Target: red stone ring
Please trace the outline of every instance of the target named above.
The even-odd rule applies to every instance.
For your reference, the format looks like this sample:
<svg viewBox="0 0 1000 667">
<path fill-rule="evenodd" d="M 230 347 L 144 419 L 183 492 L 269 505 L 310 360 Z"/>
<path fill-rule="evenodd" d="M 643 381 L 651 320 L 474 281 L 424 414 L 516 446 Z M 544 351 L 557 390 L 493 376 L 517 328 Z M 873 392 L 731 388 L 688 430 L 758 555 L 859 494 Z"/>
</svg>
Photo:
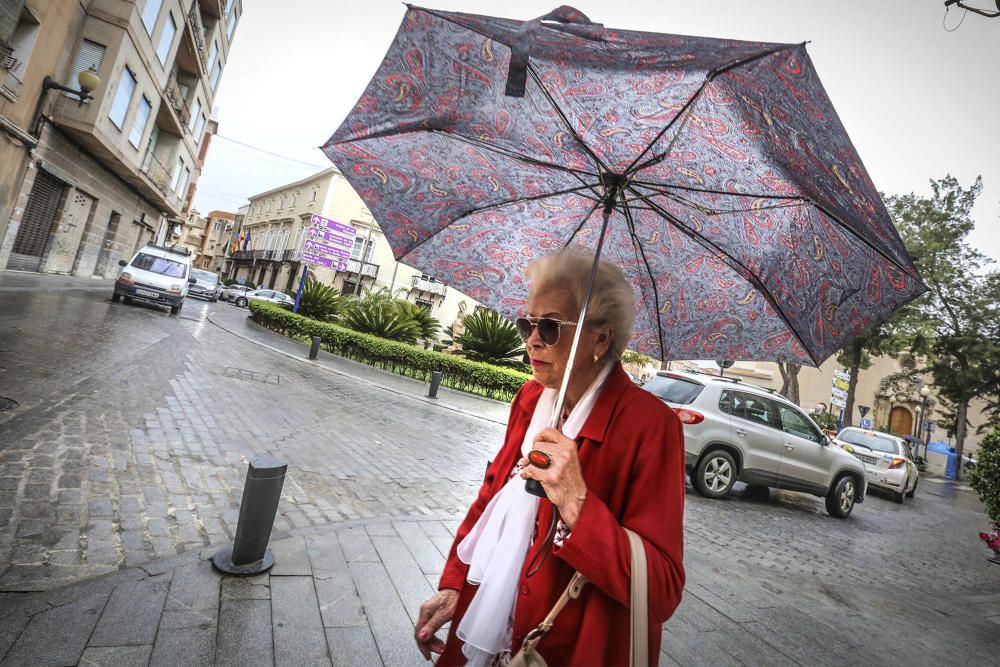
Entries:
<svg viewBox="0 0 1000 667">
<path fill-rule="evenodd" d="M 552 459 L 548 453 L 538 450 L 531 450 L 527 456 L 528 459 L 531 464 L 541 469 L 548 469 L 552 464 Z"/>
</svg>

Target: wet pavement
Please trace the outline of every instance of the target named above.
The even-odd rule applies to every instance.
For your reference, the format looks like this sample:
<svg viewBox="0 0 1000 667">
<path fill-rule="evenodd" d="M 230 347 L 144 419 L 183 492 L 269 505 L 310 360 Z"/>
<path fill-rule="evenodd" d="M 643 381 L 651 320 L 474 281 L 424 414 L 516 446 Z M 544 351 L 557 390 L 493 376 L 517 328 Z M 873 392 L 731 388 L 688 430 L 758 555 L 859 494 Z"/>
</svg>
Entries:
<svg viewBox="0 0 1000 667">
<path fill-rule="evenodd" d="M 505 405 L 443 390 L 439 400 L 427 399 L 424 384 L 327 355 L 308 363 L 304 346 L 259 329 L 232 305 L 189 300 L 177 318 L 154 308 L 110 303 L 111 283 L 104 281 L 0 272 L 0 395 L 18 402 L 13 410 L 0 411 L 0 660 L 5 664 L 421 664 L 408 639 L 418 603 L 432 591 L 454 528 L 502 436 Z M 847 522 L 828 518 L 819 499 L 781 492 L 711 502 L 689 493 L 685 517 L 688 581 L 683 604 L 665 629 L 661 664 L 931 664 L 992 661 L 1000 648 L 1000 566 L 989 563 L 976 534 L 986 526 L 977 498 L 961 485 L 925 479 L 913 500 L 902 506 L 873 493 Z M 205 557 L 232 540 L 247 462 L 255 452 L 278 455 L 290 463 L 273 540 L 279 563 L 270 575 L 240 583 L 214 575 Z"/>
</svg>

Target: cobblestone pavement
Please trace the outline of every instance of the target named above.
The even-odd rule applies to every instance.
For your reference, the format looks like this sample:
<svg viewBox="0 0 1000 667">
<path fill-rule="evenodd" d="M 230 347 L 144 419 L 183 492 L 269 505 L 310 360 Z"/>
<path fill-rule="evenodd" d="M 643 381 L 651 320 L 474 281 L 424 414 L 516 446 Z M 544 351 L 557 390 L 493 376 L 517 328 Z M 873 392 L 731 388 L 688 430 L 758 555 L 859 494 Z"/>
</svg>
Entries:
<svg viewBox="0 0 1000 667">
<path fill-rule="evenodd" d="M 473 495 L 484 466 L 501 439 L 503 405 L 444 393 L 438 402 L 423 398 L 423 385 L 324 355 L 318 363 L 303 362 L 305 348 L 252 326 L 234 306 L 189 301 L 178 318 L 151 308 L 109 303 L 110 283 L 0 273 L 0 394 L 20 404 L 0 416 L 0 656 L 4 664 L 421 664 L 409 638 L 418 603 L 432 591 L 456 521 Z M 890 664 L 995 663 L 1000 634 L 1000 567 L 988 563 L 975 535 L 984 525 L 981 506 L 966 489 L 924 479 L 914 500 L 901 506 L 873 492 L 847 522 L 828 518 L 819 499 L 774 491 L 766 498 L 748 496 L 742 488 L 721 502 L 689 494 L 685 517 L 688 582 L 683 603 L 665 629 L 661 664 Z M 203 558 L 232 539 L 248 457 L 264 451 L 286 458 L 290 466 L 273 541 L 278 563 L 270 575 L 250 580 L 222 580 Z"/>
</svg>

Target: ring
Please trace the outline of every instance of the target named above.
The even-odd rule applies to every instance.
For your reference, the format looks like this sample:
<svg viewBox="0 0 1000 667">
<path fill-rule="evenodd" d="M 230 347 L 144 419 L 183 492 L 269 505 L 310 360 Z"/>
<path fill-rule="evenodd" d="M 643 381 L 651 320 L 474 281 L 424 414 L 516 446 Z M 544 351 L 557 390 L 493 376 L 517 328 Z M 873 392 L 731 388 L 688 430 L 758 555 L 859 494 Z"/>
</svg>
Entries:
<svg viewBox="0 0 1000 667">
<path fill-rule="evenodd" d="M 541 469 L 548 469 L 552 464 L 552 460 L 549 454 L 540 450 L 531 450 L 527 456 L 528 459 L 531 464 Z"/>
</svg>

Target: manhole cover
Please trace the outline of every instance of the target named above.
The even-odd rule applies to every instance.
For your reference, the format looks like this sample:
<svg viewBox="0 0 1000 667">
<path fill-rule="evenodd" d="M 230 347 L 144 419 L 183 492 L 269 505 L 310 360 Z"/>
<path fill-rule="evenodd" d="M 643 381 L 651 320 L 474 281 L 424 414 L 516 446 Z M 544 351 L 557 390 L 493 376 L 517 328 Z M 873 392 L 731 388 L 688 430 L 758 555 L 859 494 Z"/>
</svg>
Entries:
<svg viewBox="0 0 1000 667">
<path fill-rule="evenodd" d="M 280 384 L 280 376 L 273 374 L 261 373 L 248 370 L 231 367 L 226 367 L 223 372 L 223 376 L 249 381 L 258 382 L 266 384 Z"/>
<path fill-rule="evenodd" d="M 4 397 L 0 396 L 0 411 L 4 411 L 11 410 L 17 407 L 18 403 L 11 399 Z"/>
</svg>

